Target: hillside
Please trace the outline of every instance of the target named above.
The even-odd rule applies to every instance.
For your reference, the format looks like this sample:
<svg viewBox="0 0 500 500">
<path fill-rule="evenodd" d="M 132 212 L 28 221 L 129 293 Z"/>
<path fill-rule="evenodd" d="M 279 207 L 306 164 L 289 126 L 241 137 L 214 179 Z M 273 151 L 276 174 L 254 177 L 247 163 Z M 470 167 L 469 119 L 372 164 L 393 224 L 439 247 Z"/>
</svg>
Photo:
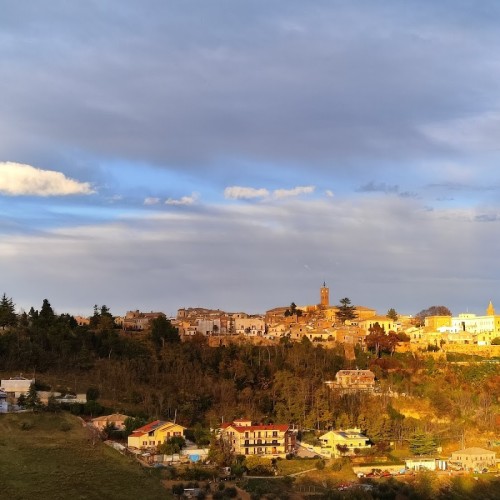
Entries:
<svg viewBox="0 0 500 500">
<path fill-rule="evenodd" d="M 71 498 L 76 500 L 129 499 L 155 499 L 168 497 L 168 493 L 162 488 L 157 478 L 150 475 L 131 459 L 122 456 L 99 441 L 93 445 L 79 419 L 66 413 L 54 414 L 34 413 L 0 415 L 0 489 L 3 498 L 14 500 L 36 499 L 41 500 L 64 500 Z"/>
</svg>

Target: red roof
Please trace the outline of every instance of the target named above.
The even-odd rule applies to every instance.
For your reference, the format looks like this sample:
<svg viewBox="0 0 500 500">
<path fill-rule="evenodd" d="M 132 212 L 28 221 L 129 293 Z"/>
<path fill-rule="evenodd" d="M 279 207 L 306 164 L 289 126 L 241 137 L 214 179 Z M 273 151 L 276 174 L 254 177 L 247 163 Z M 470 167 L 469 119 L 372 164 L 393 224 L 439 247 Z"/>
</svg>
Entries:
<svg viewBox="0 0 500 500">
<path fill-rule="evenodd" d="M 226 423 L 221 426 L 222 429 L 226 429 L 231 426 L 236 432 L 241 433 L 252 431 L 278 431 L 285 432 L 289 429 L 289 425 L 284 424 L 278 425 L 271 424 L 267 425 L 262 425 L 240 426 L 235 425 L 232 423 Z"/>
<path fill-rule="evenodd" d="M 167 422 L 157 420 L 154 421 L 148 424 L 133 431 L 132 435 L 142 435 L 150 432 L 154 430 Z"/>
</svg>

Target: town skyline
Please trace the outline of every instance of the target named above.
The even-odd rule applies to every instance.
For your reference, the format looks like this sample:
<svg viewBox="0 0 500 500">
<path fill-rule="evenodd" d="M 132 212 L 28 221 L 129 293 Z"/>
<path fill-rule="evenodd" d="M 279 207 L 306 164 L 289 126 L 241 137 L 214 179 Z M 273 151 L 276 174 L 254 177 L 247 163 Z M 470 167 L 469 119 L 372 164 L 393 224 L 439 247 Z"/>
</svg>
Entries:
<svg viewBox="0 0 500 500">
<path fill-rule="evenodd" d="M 190 4 L 175 2 L 80 4 L 57 1 L 8 3 L 2 9 L 0 148 L 0 264 L 3 289 L 21 309 L 39 306 L 46 297 L 57 311 L 84 314 L 100 303 L 120 314 L 130 309 L 174 311 L 180 307 L 199 306 L 258 313 L 274 306 L 315 302 L 318 284 L 327 281 L 333 304 L 345 297 L 383 313 L 390 308 L 411 315 L 432 305 L 444 305 L 456 313 L 468 310 L 481 314 L 489 301 L 496 302 L 500 283 L 498 227 L 500 223 L 500 172 L 498 162 L 500 10 L 498 3 L 408 2 L 276 2 Z"/>
</svg>

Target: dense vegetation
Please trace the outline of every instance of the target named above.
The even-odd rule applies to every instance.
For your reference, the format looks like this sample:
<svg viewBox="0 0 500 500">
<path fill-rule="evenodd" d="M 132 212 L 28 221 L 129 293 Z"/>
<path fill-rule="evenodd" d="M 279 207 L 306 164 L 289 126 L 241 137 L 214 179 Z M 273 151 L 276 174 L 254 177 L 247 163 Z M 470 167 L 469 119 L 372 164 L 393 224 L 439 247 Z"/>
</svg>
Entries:
<svg viewBox="0 0 500 500">
<path fill-rule="evenodd" d="M 49 302 L 45 299 L 39 312 L 33 309 L 6 325 L 0 336 L 0 371 L 7 374 L 36 373 L 37 382 L 53 390 L 70 390 L 84 392 L 89 388 L 96 388 L 103 403 L 111 409 L 149 418 L 174 418 L 186 426 L 214 426 L 221 421 L 243 416 L 259 421 L 289 423 L 303 429 L 323 429 L 358 425 L 376 442 L 395 441 L 403 443 L 416 439 L 421 430 L 434 433 L 438 446 L 446 439 L 459 436 L 463 428 L 492 429 L 500 395 L 500 376 L 498 365 L 485 363 L 452 364 L 429 357 L 395 353 L 392 344 L 384 351 L 379 344 L 374 345 L 371 352 L 356 351 L 356 359 L 348 362 L 341 346 L 330 350 L 305 340 L 297 344 L 285 339 L 277 345 L 261 347 L 249 344 L 210 348 L 202 336 L 181 343 L 175 328 L 164 318 L 154 323 L 149 333 L 124 333 L 115 327 L 111 313 L 106 306 L 96 307 L 89 326 L 78 326 L 70 315 L 55 315 Z M 431 418 L 421 419 L 405 417 L 395 400 L 383 395 L 342 395 L 327 388 L 323 382 L 333 379 L 339 368 L 371 368 L 375 372 L 381 388 L 428 402 L 432 416 L 454 422 L 453 429 L 433 423 Z"/>
</svg>

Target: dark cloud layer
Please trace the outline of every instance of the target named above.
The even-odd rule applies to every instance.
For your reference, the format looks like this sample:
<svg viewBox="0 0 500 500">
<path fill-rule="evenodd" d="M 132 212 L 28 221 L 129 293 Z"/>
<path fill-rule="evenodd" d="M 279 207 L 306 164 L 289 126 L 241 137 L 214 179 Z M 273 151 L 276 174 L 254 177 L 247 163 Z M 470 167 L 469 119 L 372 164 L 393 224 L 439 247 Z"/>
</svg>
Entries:
<svg viewBox="0 0 500 500">
<path fill-rule="evenodd" d="M 259 311 L 283 302 L 315 302 L 318 283 L 330 282 L 333 297 L 350 296 L 357 303 L 412 312 L 437 302 L 453 307 L 479 306 L 494 297 L 499 277 L 495 271 L 500 175 L 498 168 L 500 3 L 492 1 L 295 1 L 93 1 L 79 2 L 31 0 L 19 3 L 0 1 L 0 162 L 11 161 L 60 172 L 95 189 L 95 195 L 69 200 L 0 199 L 2 214 L 0 252 L 6 291 L 28 306 L 46 296 L 68 309 L 104 302 L 121 311 L 128 307 L 171 309 L 189 304 Z M 272 193 L 297 193 L 306 186 L 309 190 L 303 198 L 282 200 Z M 270 193 L 268 198 L 242 196 L 253 192 Z M 232 197 L 223 198 L 227 188 L 234 188 Z"/>
</svg>

